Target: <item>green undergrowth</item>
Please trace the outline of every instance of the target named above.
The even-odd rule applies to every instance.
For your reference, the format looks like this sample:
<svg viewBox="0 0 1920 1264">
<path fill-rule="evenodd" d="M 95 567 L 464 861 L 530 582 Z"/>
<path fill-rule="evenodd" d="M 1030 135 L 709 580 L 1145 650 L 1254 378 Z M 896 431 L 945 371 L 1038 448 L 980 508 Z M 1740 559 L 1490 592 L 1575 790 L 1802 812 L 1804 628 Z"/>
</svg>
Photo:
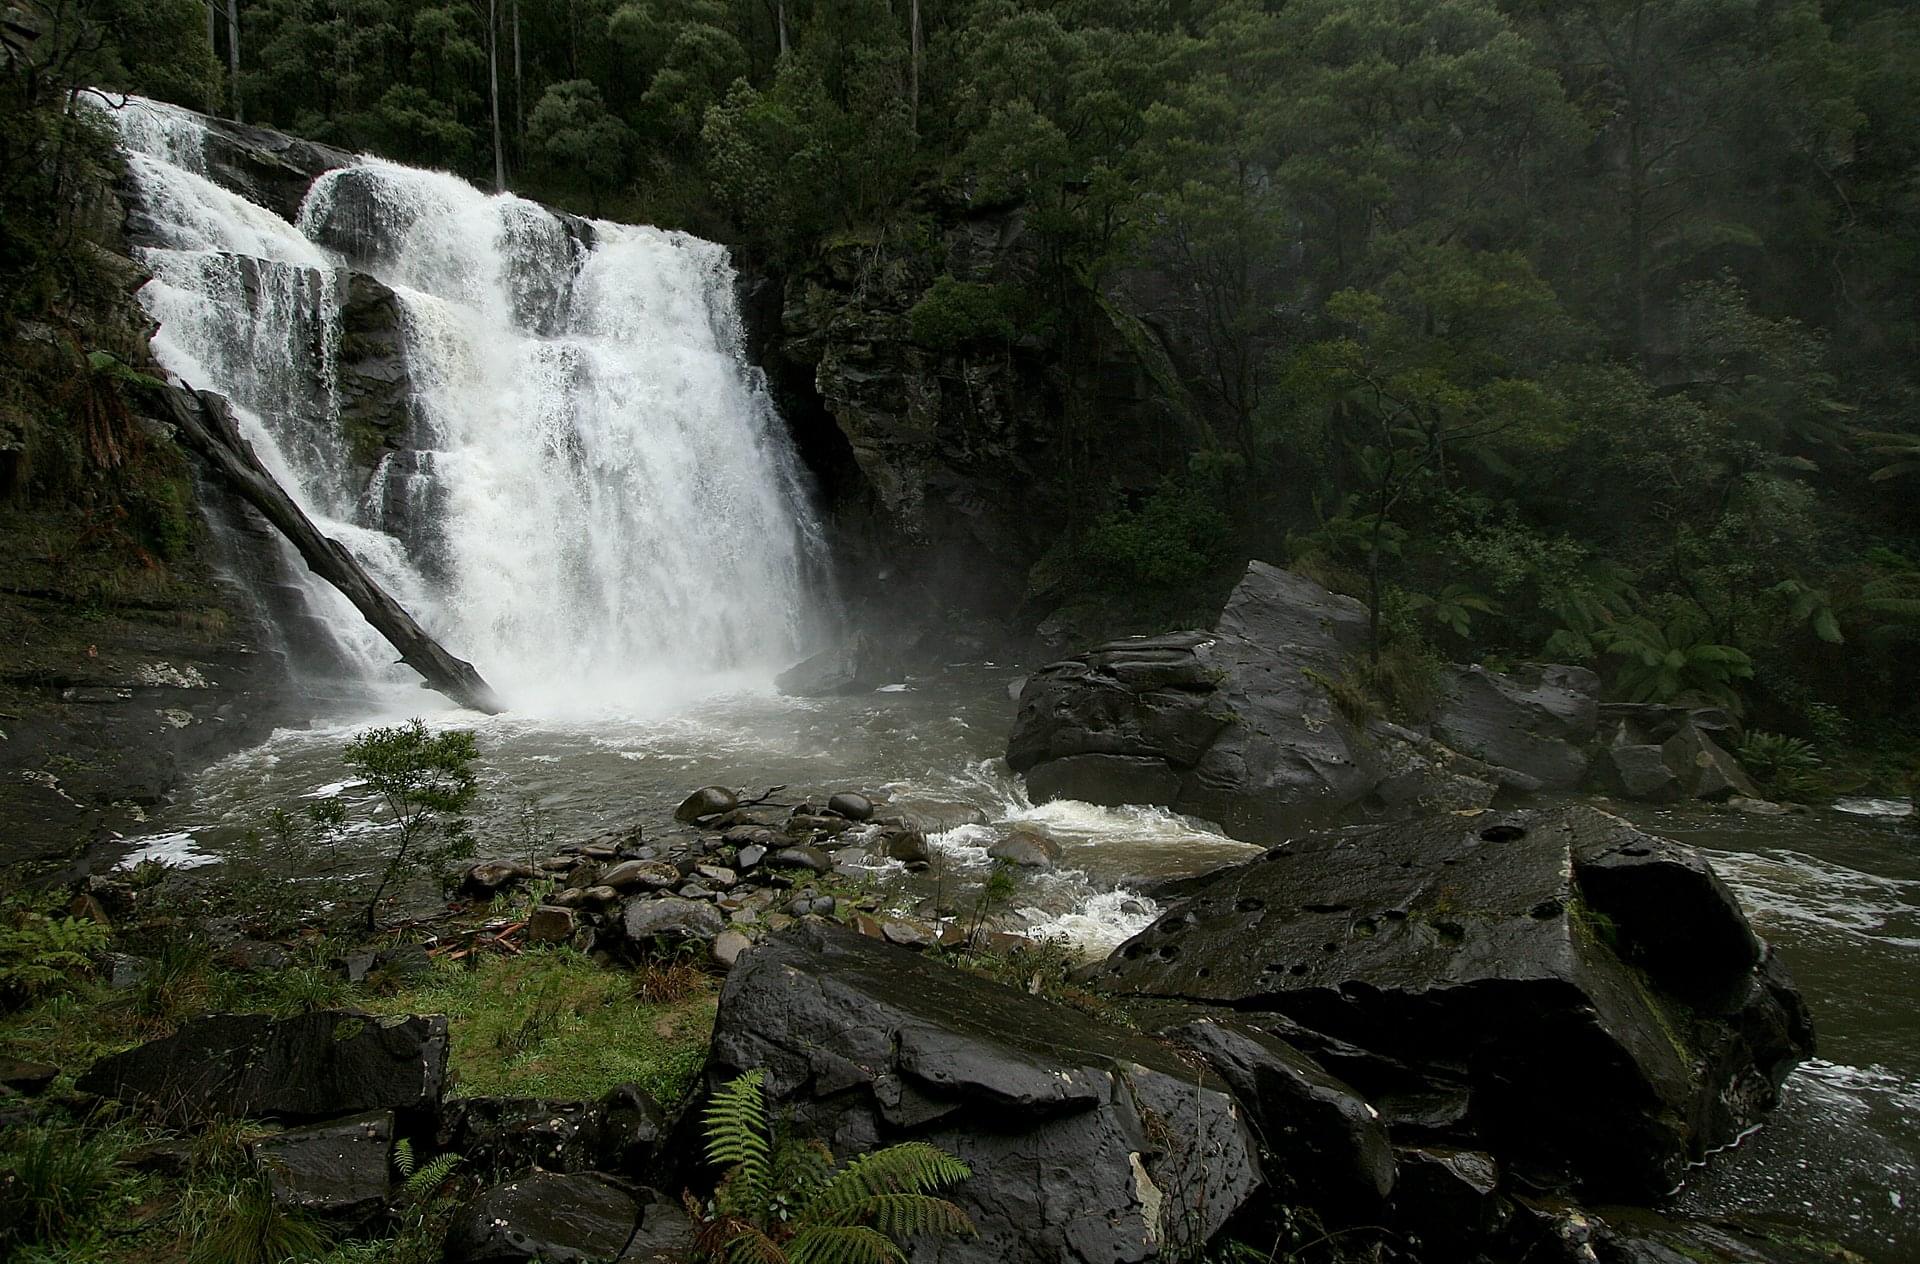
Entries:
<svg viewBox="0 0 1920 1264">
<path fill-rule="evenodd" d="M 665 1105 L 679 1101 L 691 1088 L 703 1064 L 717 1005 L 717 987 L 707 976 L 688 970 L 679 996 L 648 1000 L 640 994 L 656 974 L 603 969 L 571 949 L 555 949 L 508 957 L 486 957 L 472 970 L 457 963 L 440 965 L 427 978 L 389 996 L 370 998 L 362 1006 L 376 1013 L 442 1013 L 449 1018 L 451 1090 L 453 1096 L 513 1095 L 576 1099 L 597 1098 L 620 1084 L 637 1083 Z"/>
</svg>

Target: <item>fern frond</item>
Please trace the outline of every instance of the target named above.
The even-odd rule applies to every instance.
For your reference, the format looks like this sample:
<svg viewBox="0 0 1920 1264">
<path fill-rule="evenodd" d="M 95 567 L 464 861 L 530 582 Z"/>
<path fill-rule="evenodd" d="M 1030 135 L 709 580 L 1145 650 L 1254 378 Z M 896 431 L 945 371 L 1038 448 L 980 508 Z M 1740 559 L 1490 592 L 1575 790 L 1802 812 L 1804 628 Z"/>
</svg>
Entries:
<svg viewBox="0 0 1920 1264">
<path fill-rule="evenodd" d="M 726 1242 L 725 1255 L 728 1264 L 789 1264 L 789 1256 L 770 1237 L 755 1226 L 741 1222 L 732 1222 L 735 1232 Z"/>
<path fill-rule="evenodd" d="M 894 1193 L 921 1194 L 967 1179 L 972 1173 L 965 1163 L 930 1143 L 913 1141 L 895 1145 L 855 1158 L 810 1202 L 809 1209 L 829 1213 L 852 1207 L 867 1199 Z"/>
<path fill-rule="evenodd" d="M 411 1174 L 403 1185 L 403 1196 L 416 1201 L 426 1198 L 443 1184 L 462 1160 L 462 1156 L 456 1153 L 446 1153 L 437 1157 Z"/>
<path fill-rule="evenodd" d="M 404 1181 L 414 1175 L 416 1162 L 411 1143 L 408 1138 L 403 1137 L 395 1141 L 392 1153 L 392 1164 L 395 1171 Z"/>
<path fill-rule="evenodd" d="M 821 1224 L 865 1224 L 896 1240 L 928 1233 L 971 1234 L 977 1230 L 964 1210 L 947 1200 L 916 1193 L 887 1193 L 870 1196 L 850 1205 L 823 1212 Z"/>
<path fill-rule="evenodd" d="M 791 1264 L 904 1264 L 905 1256 L 896 1244 L 874 1229 L 859 1225 L 808 1225 L 800 1230 L 788 1244 L 786 1255 Z"/>
<path fill-rule="evenodd" d="M 757 1216 L 769 1198 L 772 1186 L 772 1150 L 762 1092 L 764 1072 L 755 1068 L 716 1090 L 705 1114 L 708 1160 L 731 1169 L 725 1183 L 734 1206 Z"/>
</svg>

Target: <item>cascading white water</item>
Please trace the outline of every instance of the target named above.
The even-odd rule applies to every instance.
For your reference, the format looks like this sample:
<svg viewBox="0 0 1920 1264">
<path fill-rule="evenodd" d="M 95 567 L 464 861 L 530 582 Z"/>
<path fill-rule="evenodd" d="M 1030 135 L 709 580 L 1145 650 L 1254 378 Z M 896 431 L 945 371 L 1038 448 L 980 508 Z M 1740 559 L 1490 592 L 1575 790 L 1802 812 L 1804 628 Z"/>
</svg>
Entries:
<svg viewBox="0 0 1920 1264">
<path fill-rule="evenodd" d="M 138 101 L 115 114 L 155 244 L 141 253 L 156 277 L 141 298 L 161 326 L 153 345 L 162 365 L 188 383 L 230 396 L 260 455 L 322 527 L 342 541 L 452 651 L 470 659 L 516 706 L 644 706 L 728 679 L 764 679 L 796 655 L 805 630 L 805 581 L 818 541 L 789 446 L 757 371 L 746 363 L 732 267 L 725 248 L 681 234 L 606 223 L 568 224 L 532 202 L 484 194 L 457 178 L 367 158 L 315 181 L 295 227 L 203 176 L 204 123 L 195 114 Z M 358 486 L 341 426 L 335 376 L 345 267 L 372 273 L 400 302 L 411 391 L 408 452 L 387 454 L 368 486 Z M 335 593 L 315 583 L 310 599 L 368 679 L 394 679 L 389 652 Z M 396 478 L 426 520 L 404 540 L 381 530 Z"/>
</svg>

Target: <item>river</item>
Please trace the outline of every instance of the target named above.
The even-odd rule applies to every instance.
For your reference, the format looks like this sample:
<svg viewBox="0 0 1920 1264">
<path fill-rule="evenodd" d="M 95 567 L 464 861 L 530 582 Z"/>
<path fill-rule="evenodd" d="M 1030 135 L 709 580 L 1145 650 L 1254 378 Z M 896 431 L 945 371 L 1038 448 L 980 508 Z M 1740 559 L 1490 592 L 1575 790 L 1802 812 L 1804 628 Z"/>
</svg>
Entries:
<svg viewBox="0 0 1920 1264">
<path fill-rule="evenodd" d="M 1002 827 L 1020 819 L 1045 822 L 1067 850 L 1057 873 L 1022 876 L 1007 912 L 1037 934 L 1066 936 L 1090 954 L 1111 946 L 1146 924 L 1156 910 L 1131 889 L 1149 878 L 1199 872 L 1253 853 L 1203 824 L 1153 809 L 1105 809 L 1066 802 L 1034 807 L 1001 759 L 1018 675 L 1014 668 L 975 663 L 857 697 L 804 700 L 738 687 L 701 699 L 554 717 L 428 711 L 430 724 L 474 727 L 482 747 L 485 794 L 474 819 L 483 851 L 511 854 L 636 823 L 663 826 L 686 791 L 710 782 L 757 791 L 785 784 L 787 801 L 840 788 L 972 804 Z M 1911 1209 L 1920 1176 L 1920 886 L 1920 834 L 1910 824 L 1826 809 L 1808 816 L 1758 817 L 1702 807 L 1659 809 L 1610 805 L 1650 830 L 1705 848 L 1764 936 L 1779 947 L 1814 1009 L 1822 1055 L 1796 1072 L 1771 1123 L 1698 1171 L 1674 1201 L 1696 1214 L 1747 1214 L 1782 1220 L 1887 1264 L 1920 1258 L 1920 1228 Z M 371 718 L 363 714 L 287 731 L 208 770 L 188 799 L 158 815 L 138 850 L 194 864 L 232 854 L 275 806 L 293 808 L 319 794 L 352 793 L 339 753 L 348 737 Z M 289 876 L 371 870 L 381 832 L 359 824 L 334 835 L 320 850 L 269 858 Z M 975 826 L 934 838 L 951 901 L 989 866 L 983 850 L 997 830 Z M 869 874 L 886 899 L 909 907 L 929 896 L 929 880 L 881 864 Z M 389 706 L 386 722 L 408 712 Z"/>
</svg>

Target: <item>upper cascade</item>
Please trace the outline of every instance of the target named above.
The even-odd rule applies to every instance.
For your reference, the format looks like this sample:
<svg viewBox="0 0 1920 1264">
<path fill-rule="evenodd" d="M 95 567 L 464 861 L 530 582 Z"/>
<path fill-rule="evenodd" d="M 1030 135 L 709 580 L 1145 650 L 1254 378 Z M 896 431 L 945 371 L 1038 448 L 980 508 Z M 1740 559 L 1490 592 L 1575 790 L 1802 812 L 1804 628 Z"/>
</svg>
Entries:
<svg viewBox="0 0 1920 1264">
<path fill-rule="evenodd" d="M 758 371 L 746 361 L 733 267 L 725 247 L 677 232 L 564 217 L 511 194 L 488 195 L 456 177 L 365 157 L 316 179 L 294 224 L 213 182 L 204 171 L 205 120 L 192 112 L 136 98 L 113 114 L 142 205 L 142 260 L 154 275 L 140 299 L 157 322 L 155 358 L 185 383 L 229 397 L 248 439 L 291 494 L 441 641 L 476 664 L 517 708 L 650 708 L 724 681 L 763 682 L 801 649 L 820 540 L 790 443 Z M 405 418 L 399 433 L 369 445 L 343 417 L 343 309 L 370 275 L 396 305 Z M 392 681 L 387 649 L 337 594 L 315 582 L 304 595 L 356 675 Z"/>
</svg>

